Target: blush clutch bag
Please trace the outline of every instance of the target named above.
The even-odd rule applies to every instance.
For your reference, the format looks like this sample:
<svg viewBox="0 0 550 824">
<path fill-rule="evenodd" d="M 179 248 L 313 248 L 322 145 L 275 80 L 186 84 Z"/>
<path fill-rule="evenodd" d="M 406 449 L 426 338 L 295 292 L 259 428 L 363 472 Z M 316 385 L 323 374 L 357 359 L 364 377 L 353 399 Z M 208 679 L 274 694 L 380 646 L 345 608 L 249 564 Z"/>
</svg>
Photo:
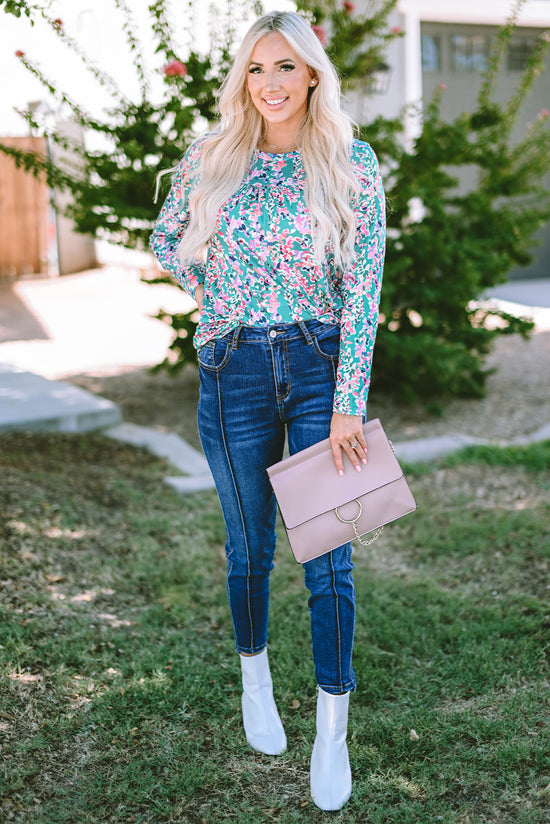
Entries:
<svg viewBox="0 0 550 824">
<path fill-rule="evenodd" d="M 335 468 L 329 438 L 317 443 L 269 467 L 267 472 L 277 500 L 292 551 L 297 562 L 304 563 L 350 541 L 357 540 L 364 545 L 372 543 L 378 536 L 383 526 L 415 510 L 417 505 L 388 439 L 378 418 L 363 424 L 363 430 L 367 444 L 367 462 L 358 473 L 344 456 L 345 473 L 341 478 Z M 361 536 L 373 533 L 366 542 Z"/>
</svg>

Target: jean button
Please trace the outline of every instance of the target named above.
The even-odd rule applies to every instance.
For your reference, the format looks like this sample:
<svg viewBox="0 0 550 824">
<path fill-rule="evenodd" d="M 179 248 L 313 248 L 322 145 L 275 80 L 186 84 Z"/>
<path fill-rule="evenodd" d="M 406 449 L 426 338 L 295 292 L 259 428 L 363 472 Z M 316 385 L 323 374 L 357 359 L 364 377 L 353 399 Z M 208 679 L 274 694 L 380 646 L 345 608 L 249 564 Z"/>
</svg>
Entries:
<svg viewBox="0 0 550 824">
<path fill-rule="evenodd" d="M 269 333 L 270 338 L 274 339 L 277 335 L 277 331 L 273 329 L 272 328 Z"/>
</svg>

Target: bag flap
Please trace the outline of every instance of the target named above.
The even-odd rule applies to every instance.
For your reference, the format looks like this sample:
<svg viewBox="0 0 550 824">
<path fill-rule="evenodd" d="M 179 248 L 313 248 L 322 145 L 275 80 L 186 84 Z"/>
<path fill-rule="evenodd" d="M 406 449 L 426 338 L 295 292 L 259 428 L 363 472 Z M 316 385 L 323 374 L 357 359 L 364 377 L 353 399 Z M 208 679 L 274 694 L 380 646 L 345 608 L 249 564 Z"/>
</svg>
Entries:
<svg viewBox="0 0 550 824">
<path fill-rule="evenodd" d="M 272 466 L 267 469 L 286 528 L 291 529 L 321 514 L 334 509 L 398 479 L 403 473 L 378 418 L 363 424 L 363 429 L 367 443 L 367 465 L 362 465 L 360 473 L 355 470 L 348 458 L 344 455 L 344 476 L 340 478 L 335 467 L 329 439 L 324 440 Z"/>
</svg>

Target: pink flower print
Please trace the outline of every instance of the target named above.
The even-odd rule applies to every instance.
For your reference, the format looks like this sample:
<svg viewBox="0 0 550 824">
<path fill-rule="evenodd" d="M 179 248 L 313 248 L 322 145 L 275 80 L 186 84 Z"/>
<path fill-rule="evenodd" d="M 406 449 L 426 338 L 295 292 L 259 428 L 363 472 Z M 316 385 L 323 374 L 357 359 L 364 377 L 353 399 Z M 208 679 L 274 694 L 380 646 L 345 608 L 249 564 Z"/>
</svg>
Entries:
<svg viewBox="0 0 550 824">
<path fill-rule="evenodd" d="M 308 215 L 303 212 L 299 212 L 295 218 L 295 225 L 298 232 L 305 235 L 311 230 L 311 223 Z"/>
<path fill-rule="evenodd" d="M 280 303 L 275 292 L 271 292 L 268 299 L 268 303 L 271 310 L 275 316 L 278 312 L 278 308 L 279 310 Z"/>
<path fill-rule="evenodd" d="M 231 236 L 232 235 L 237 232 L 242 223 L 242 219 L 239 215 L 239 217 L 230 216 L 228 223 L 228 230 Z"/>
<path fill-rule="evenodd" d="M 253 310 L 250 314 L 250 321 L 251 325 L 260 324 L 262 324 L 261 323 L 263 319 L 263 314 L 261 311 L 257 310 Z"/>
</svg>

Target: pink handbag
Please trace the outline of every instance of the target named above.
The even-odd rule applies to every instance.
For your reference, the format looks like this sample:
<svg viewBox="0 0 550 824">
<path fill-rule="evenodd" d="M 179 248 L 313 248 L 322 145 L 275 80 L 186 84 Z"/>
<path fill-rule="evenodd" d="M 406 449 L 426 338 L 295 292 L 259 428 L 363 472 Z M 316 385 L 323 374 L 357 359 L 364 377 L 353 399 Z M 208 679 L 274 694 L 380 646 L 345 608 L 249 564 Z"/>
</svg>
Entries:
<svg viewBox="0 0 550 824">
<path fill-rule="evenodd" d="M 336 470 L 328 438 L 271 466 L 267 470 L 279 507 L 292 550 L 297 562 L 304 563 L 356 538 L 362 545 L 368 545 L 376 539 L 385 525 L 415 510 L 417 505 L 379 419 L 374 419 L 363 425 L 367 446 L 367 463 L 358 474 L 346 457 L 344 476 L 340 477 Z M 374 535 L 367 541 L 361 540 L 361 536 L 374 531 Z"/>
</svg>

